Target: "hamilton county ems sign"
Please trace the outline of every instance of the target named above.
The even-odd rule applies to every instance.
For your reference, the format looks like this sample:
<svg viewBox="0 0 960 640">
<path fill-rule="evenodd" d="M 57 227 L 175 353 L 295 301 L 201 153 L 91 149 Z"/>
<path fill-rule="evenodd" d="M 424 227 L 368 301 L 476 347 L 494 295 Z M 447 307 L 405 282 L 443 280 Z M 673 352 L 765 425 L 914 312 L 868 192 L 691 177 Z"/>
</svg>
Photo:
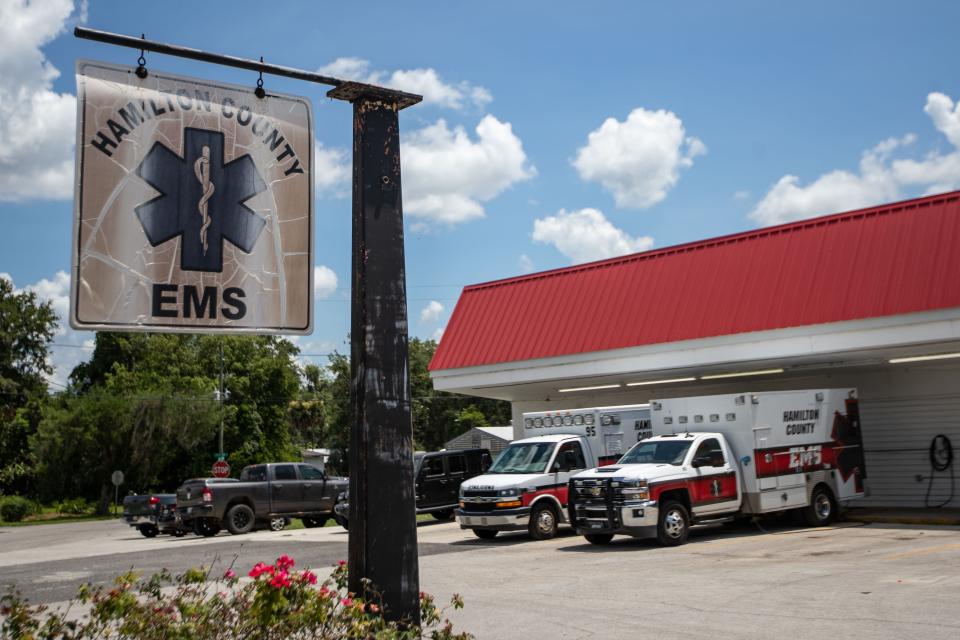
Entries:
<svg viewBox="0 0 960 640">
<path fill-rule="evenodd" d="M 305 98 L 271 94 L 259 99 L 251 89 L 151 72 L 139 79 L 134 68 L 82 61 L 77 66 L 78 96 L 77 180 L 70 324 L 79 329 L 286 333 L 309 333 L 312 328 L 313 221 L 312 180 L 313 138 L 311 106 Z"/>
</svg>

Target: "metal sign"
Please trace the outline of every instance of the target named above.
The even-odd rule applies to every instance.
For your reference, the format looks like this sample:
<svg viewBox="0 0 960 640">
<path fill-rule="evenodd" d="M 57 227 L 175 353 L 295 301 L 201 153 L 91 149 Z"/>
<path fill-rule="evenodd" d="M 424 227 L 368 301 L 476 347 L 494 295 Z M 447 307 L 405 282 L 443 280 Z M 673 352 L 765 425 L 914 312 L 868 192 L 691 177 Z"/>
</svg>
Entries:
<svg viewBox="0 0 960 640">
<path fill-rule="evenodd" d="M 141 79 L 132 68 L 96 62 L 77 63 L 78 100 L 77 179 L 70 323 L 76 329 L 149 330 L 202 332 L 311 333 L 313 292 L 312 112 L 305 98 L 271 94 L 259 99 L 253 89 L 151 72 Z"/>
<path fill-rule="evenodd" d="M 116 486 L 120 486 L 124 481 L 124 473 L 120 470 L 116 470 L 112 472 L 111 479 L 112 484 Z"/>
<path fill-rule="evenodd" d="M 212 466 L 212 473 L 214 477 L 220 478 L 224 478 L 229 477 L 231 468 L 228 462 L 224 460 L 217 460 Z"/>
</svg>

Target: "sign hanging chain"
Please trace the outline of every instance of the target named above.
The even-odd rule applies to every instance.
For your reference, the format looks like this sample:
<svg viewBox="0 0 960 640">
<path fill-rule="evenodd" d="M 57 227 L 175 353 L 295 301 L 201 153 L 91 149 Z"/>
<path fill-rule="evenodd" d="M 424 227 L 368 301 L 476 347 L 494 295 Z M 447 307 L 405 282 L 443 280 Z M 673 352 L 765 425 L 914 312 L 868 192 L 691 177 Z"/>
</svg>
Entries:
<svg viewBox="0 0 960 640">
<path fill-rule="evenodd" d="M 136 74 L 139 78 L 144 79 L 148 76 L 148 72 L 145 66 L 145 49 L 140 49 L 140 55 L 137 61 L 138 65 L 135 71 Z M 141 39 L 145 41 L 145 33 L 141 33 Z"/>
<path fill-rule="evenodd" d="M 263 73 L 262 68 L 259 73 L 259 77 L 257 81 L 256 88 L 254 92 L 257 98 L 262 99 L 266 96 L 265 91 L 263 87 Z M 264 61 L 263 56 L 259 56 L 261 65 Z"/>
</svg>

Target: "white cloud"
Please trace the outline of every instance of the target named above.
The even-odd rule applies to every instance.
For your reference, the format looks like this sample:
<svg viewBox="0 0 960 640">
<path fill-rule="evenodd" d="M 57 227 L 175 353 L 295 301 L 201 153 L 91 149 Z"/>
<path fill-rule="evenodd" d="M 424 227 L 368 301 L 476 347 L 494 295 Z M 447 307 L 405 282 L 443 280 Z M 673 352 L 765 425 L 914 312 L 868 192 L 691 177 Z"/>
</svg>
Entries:
<svg viewBox="0 0 960 640">
<path fill-rule="evenodd" d="M 424 324 L 436 322 L 444 311 L 444 307 L 440 302 L 433 300 L 428 303 L 422 310 L 420 316 L 420 322 Z"/>
<path fill-rule="evenodd" d="M 426 104 L 458 110 L 470 105 L 483 110 L 492 100 L 492 96 L 486 88 L 465 82 L 454 84 L 445 83 L 433 68 L 421 68 L 389 72 L 379 71 L 371 71 L 369 61 L 354 57 L 343 57 L 335 60 L 331 63 L 320 68 L 318 72 L 322 74 L 340 78 L 384 86 L 422 95 Z"/>
<path fill-rule="evenodd" d="M 933 151 L 918 159 L 894 156 L 895 152 L 901 152 L 916 142 L 916 136 L 911 134 L 898 138 L 890 138 L 863 153 L 858 171 L 835 170 L 822 175 L 808 185 L 803 185 L 796 175 L 786 175 L 779 179 L 750 213 L 749 217 L 763 225 L 777 224 L 805 218 L 875 205 L 904 197 L 905 192 L 918 190 L 928 194 L 960 188 L 960 104 L 955 104 L 950 97 L 940 93 L 929 93 L 924 110 L 931 118 L 935 127 L 955 148 L 948 153 Z"/>
<path fill-rule="evenodd" d="M 55 386 L 61 388 L 65 387 L 70 374 L 77 365 L 89 359 L 92 354 L 94 332 L 76 331 L 69 326 L 69 311 L 70 277 L 65 271 L 59 271 L 51 278 L 43 278 L 18 290 L 15 284 L 15 291 L 30 291 L 35 293 L 40 301 L 50 302 L 52 308 L 58 317 L 58 326 L 48 360 L 55 372 L 46 378 Z M 13 279 L 8 274 L 0 273 L 0 278 L 5 278 L 13 284 Z"/>
<path fill-rule="evenodd" d="M 71 0 L 51 0 L 27 3 L 23 0 L 1 0 L 0 5 L 0 100 L 0 200 L 17 201 L 34 198 L 53 199 L 67 199 L 73 196 L 73 153 L 75 134 L 76 96 L 52 92 L 52 83 L 61 74 L 45 57 L 40 49 L 62 33 L 74 8 Z"/>
<path fill-rule="evenodd" d="M 648 250 L 653 246 L 654 240 L 649 236 L 632 237 L 609 222 L 601 211 L 591 208 L 587 208 L 568 212 L 562 209 L 554 216 L 549 216 L 534 221 L 533 241 L 545 244 L 551 244 L 574 263 L 596 260 Z"/>
<path fill-rule="evenodd" d="M 610 117 L 596 130 L 589 134 L 587 145 L 579 149 L 572 163 L 583 180 L 598 182 L 613 195 L 617 206 L 627 208 L 647 208 L 663 200 L 680 179 L 680 170 L 691 167 L 695 157 L 706 153 L 706 147 L 699 139 L 687 136 L 681 119 L 671 112 L 664 110 L 650 111 L 638 107 L 622 122 Z"/>
<path fill-rule="evenodd" d="M 441 340 L 445 330 L 445 328 L 438 328 L 433 332 L 432 338 L 435 342 L 439 343 Z"/>
<path fill-rule="evenodd" d="M 406 213 L 427 223 L 444 223 L 450 225 L 485 216 L 482 203 L 491 199 L 517 182 L 528 180 L 536 175 L 536 169 L 529 164 L 520 139 L 513 133 L 511 125 L 500 121 L 492 115 L 486 115 L 476 127 L 477 141 L 472 141 L 462 126 L 450 129 L 442 118 L 434 124 L 409 134 L 402 140 L 401 157 L 404 185 L 404 208 Z"/>
<path fill-rule="evenodd" d="M 326 266 L 320 265 L 314 267 L 314 295 L 316 299 L 323 299 L 328 297 L 333 294 L 337 287 L 338 281 L 335 271 Z"/>
<path fill-rule="evenodd" d="M 351 180 L 352 176 L 351 153 L 345 149 L 324 147 L 323 143 L 315 142 L 314 179 L 317 196 L 325 193 L 337 198 L 343 198 L 350 195 Z"/>
<path fill-rule="evenodd" d="M 739 190 L 733 193 L 733 199 L 742 201 L 747 200 L 751 197 L 751 192 L 744 190 Z"/>
<path fill-rule="evenodd" d="M 530 257 L 525 254 L 521 254 L 518 260 L 518 264 L 520 269 L 522 273 L 531 273 L 534 269 L 534 265 Z"/>
</svg>

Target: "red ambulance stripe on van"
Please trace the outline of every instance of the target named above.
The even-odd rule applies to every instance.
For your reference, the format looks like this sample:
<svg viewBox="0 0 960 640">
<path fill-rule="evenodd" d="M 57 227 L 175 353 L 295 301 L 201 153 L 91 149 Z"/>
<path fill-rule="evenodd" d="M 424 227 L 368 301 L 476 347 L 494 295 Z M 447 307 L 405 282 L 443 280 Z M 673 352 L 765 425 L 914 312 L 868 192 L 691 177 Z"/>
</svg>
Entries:
<svg viewBox="0 0 960 640">
<path fill-rule="evenodd" d="M 801 445 L 755 450 L 754 455 L 756 474 L 758 478 L 770 477 L 837 468 L 837 454 L 846 447 L 836 446 L 830 442 L 815 444 Z"/>
<path fill-rule="evenodd" d="M 534 499 L 545 494 L 550 494 L 557 498 L 562 506 L 566 506 L 568 498 L 568 484 L 561 484 L 548 487 L 537 488 L 535 492 L 525 493 L 521 494 L 521 502 L 524 507 L 530 506 Z"/>
</svg>

